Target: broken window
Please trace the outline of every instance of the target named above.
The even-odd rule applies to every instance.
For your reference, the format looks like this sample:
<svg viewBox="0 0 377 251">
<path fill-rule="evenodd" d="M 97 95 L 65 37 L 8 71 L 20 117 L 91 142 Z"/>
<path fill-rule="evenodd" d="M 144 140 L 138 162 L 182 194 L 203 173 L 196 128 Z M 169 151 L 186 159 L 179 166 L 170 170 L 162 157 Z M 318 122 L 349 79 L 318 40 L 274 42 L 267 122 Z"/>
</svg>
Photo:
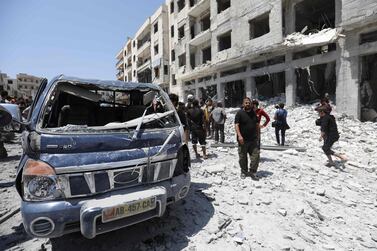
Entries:
<svg viewBox="0 0 377 251">
<path fill-rule="evenodd" d="M 285 93 L 285 72 L 281 72 L 279 73 L 275 73 L 267 75 L 255 77 L 255 81 L 259 100 L 262 100 L 278 96 L 282 93 Z"/>
<path fill-rule="evenodd" d="M 171 50 L 171 58 L 172 62 L 175 61 L 175 50 L 173 50 L 175 49 Z"/>
<path fill-rule="evenodd" d="M 158 32 L 158 22 L 154 24 L 154 33 Z"/>
<path fill-rule="evenodd" d="M 172 25 L 170 29 L 171 36 L 173 39 L 174 35 L 174 25 Z"/>
<path fill-rule="evenodd" d="M 133 47 L 137 46 L 136 45 L 135 39 L 133 42 Z"/>
<path fill-rule="evenodd" d="M 192 69 L 194 69 L 196 66 L 195 53 L 191 53 L 190 56 L 190 64 Z"/>
<path fill-rule="evenodd" d="M 217 0 L 217 4 L 218 14 L 227 9 L 230 8 L 231 4 L 231 0 Z"/>
<path fill-rule="evenodd" d="M 190 31 L 191 39 L 192 39 L 196 36 L 195 31 L 195 24 L 194 24 L 190 26 Z"/>
<path fill-rule="evenodd" d="M 242 67 L 241 67 L 225 71 L 221 72 L 220 73 L 220 77 L 228 76 L 231 75 L 244 72 L 246 71 L 246 67 L 244 66 Z"/>
<path fill-rule="evenodd" d="M 361 114 L 361 121 L 370 121 L 377 122 L 377 54 L 372 54 L 361 57 L 361 73 L 360 92 Z"/>
<path fill-rule="evenodd" d="M 182 25 L 178 30 L 178 39 L 182 39 L 185 35 L 185 25 Z"/>
<path fill-rule="evenodd" d="M 227 49 L 231 48 L 231 31 L 228 32 L 218 37 L 218 51 L 226 50 Z"/>
<path fill-rule="evenodd" d="M 302 33 L 307 34 L 327 28 L 335 28 L 335 0 L 318 0 L 314 1 L 310 0 L 305 0 L 295 5 L 295 20 L 296 32 L 300 32 L 305 31 Z"/>
<path fill-rule="evenodd" d="M 224 92 L 225 106 L 228 107 L 239 107 L 242 105 L 243 99 L 246 95 L 245 90 L 245 85 L 243 80 L 236 80 L 238 81 L 234 81 L 226 83 L 225 84 Z"/>
<path fill-rule="evenodd" d="M 170 2 L 170 13 L 174 13 L 174 0 Z"/>
<path fill-rule="evenodd" d="M 207 15 L 200 20 L 201 30 L 202 32 L 208 30 L 210 27 L 211 22 L 210 21 L 210 16 L 209 14 Z"/>
<path fill-rule="evenodd" d="M 146 69 L 141 72 L 138 72 L 137 77 L 138 78 L 138 82 L 147 83 L 151 83 L 152 81 L 152 70 L 149 68 Z"/>
<path fill-rule="evenodd" d="M 201 95 L 202 100 L 207 100 L 208 98 L 215 99 L 217 94 L 217 85 L 212 85 L 208 86 L 199 88 Z"/>
<path fill-rule="evenodd" d="M 66 133 L 90 133 L 107 132 L 111 133 L 121 131 L 127 133 L 132 133 L 137 127 L 144 112 L 158 113 L 156 119 L 147 120 L 142 124 L 142 128 L 146 129 L 153 128 L 163 128 L 178 125 L 173 112 L 168 113 L 174 108 L 167 106 L 164 98 L 157 90 L 143 89 L 136 89 L 129 90 L 120 88 L 116 91 L 110 89 L 106 89 L 105 85 L 98 86 L 95 84 L 88 84 L 60 82 L 54 89 L 52 94 L 48 99 L 43 110 L 40 122 L 42 130 Z M 149 112 L 147 109 L 157 97 L 159 101 L 159 110 Z"/>
<path fill-rule="evenodd" d="M 180 12 L 185 6 L 185 1 L 187 0 L 178 0 L 177 2 L 178 8 L 178 12 Z"/>
<path fill-rule="evenodd" d="M 164 65 L 164 74 L 167 75 L 168 75 L 168 65 Z"/>
<path fill-rule="evenodd" d="M 179 67 L 187 65 L 186 64 L 186 54 L 184 53 L 179 56 L 178 57 L 178 61 Z"/>
<path fill-rule="evenodd" d="M 270 12 L 268 12 L 249 21 L 249 25 L 250 39 L 254 39 L 264 35 L 270 32 L 269 21 L 269 16 Z"/>
<path fill-rule="evenodd" d="M 154 55 L 157 55 L 159 52 L 159 45 L 158 44 L 154 46 Z"/>
<path fill-rule="evenodd" d="M 301 51 L 293 53 L 293 58 L 294 60 L 302 58 L 309 57 L 316 55 L 323 54 L 327 53 L 331 51 L 335 51 L 336 49 L 336 43 L 331 43 L 331 44 L 315 47 Z"/>
<path fill-rule="evenodd" d="M 204 64 L 208 62 L 206 61 L 211 61 L 211 47 L 208 47 L 202 50 L 202 63 Z"/>
<path fill-rule="evenodd" d="M 190 6 L 191 7 L 193 7 L 195 4 L 195 0 L 189 0 Z"/>
<path fill-rule="evenodd" d="M 285 61 L 285 56 L 279 56 L 277 57 L 272 58 L 262 61 L 261 61 L 254 63 L 251 64 L 251 69 L 256 69 L 260 68 L 277 64 L 284 63 Z"/>
<path fill-rule="evenodd" d="M 377 30 L 370 32 L 361 34 L 360 37 L 360 43 L 359 43 L 360 45 L 365 43 L 376 42 L 377 40 Z"/>
<path fill-rule="evenodd" d="M 176 79 L 175 78 L 175 74 L 172 74 L 172 85 L 176 85 L 177 83 Z"/>
<path fill-rule="evenodd" d="M 156 67 L 155 66 L 154 71 L 155 78 L 159 78 L 160 76 L 160 67 Z"/>
<path fill-rule="evenodd" d="M 296 69 L 296 75 L 297 87 L 296 92 L 298 101 L 305 103 L 309 103 L 317 99 L 323 98 L 326 92 L 331 96 L 335 96 L 336 82 L 336 62 L 329 62 L 331 63 L 311 66 L 307 68 L 301 69 Z"/>
<path fill-rule="evenodd" d="M 134 54 L 133 59 L 134 63 L 136 60 L 136 56 Z"/>
</svg>

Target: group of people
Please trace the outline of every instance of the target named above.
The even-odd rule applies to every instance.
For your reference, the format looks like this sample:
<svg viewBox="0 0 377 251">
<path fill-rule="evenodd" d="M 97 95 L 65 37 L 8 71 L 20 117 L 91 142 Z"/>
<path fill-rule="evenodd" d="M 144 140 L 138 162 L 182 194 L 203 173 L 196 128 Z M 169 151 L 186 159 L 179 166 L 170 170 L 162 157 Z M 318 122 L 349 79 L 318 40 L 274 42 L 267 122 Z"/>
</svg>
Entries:
<svg viewBox="0 0 377 251">
<path fill-rule="evenodd" d="M 178 96 L 175 94 L 170 94 L 169 97 L 173 104 L 176 108 L 185 132 L 185 140 L 187 144 L 190 137 L 196 157 L 197 158 L 201 157 L 198 151 L 198 142 L 201 147 L 203 158 L 207 160 L 206 141 L 207 137 L 211 138 L 214 136 L 216 142 L 224 143 L 225 139 L 224 129 L 224 125 L 227 118 L 225 111 L 221 102 L 217 102 L 215 107 L 213 104 L 212 100 L 208 99 L 204 104 L 200 104 L 199 100 L 194 99 L 193 95 L 188 95 L 188 100 L 186 104 L 178 101 Z"/>
<path fill-rule="evenodd" d="M 170 98 L 177 109 L 180 119 L 184 127 L 186 136 L 186 144 L 190 137 L 196 157 L 200 157 L 197 145 L 200 144 L 203 154 L 203 158 L 207 159 L 206 142 L 206 138 L 214 136 L 216 144 L 219 142 L 224 143 L 224 125 L 227 118 L 225 110 L 221 102 L 217 102 L 215 107 L 211 98 L 202 103 L 189 94 L 187 104 L 178 101 L 178 96 L 174 94 L 170 94 Z M 253 180 L 260 180 L 257 174 L 260 158 L 261 130 L 267 126 L 271 120 L 269 116 L 259 105 L 258 99 L 243 98 L 242 108 L 236 114 L 234 124 L 238 145 L 239 163 L 241 170 L 241 179 L 249 177 Z M 347 160 L 346 156 L 335 152 L 331 150 L 332 146 L 339 138 L 335 117 L 331 114 L 332 108 L 327 97 L 321 100 L 320 104 L 316 109 L 321 117 L 315 122 L 321 129 L 321 133 L 320 140 L 324 141 L 322 148 L 328 159 L 327 166 L 335 166 L 332 155 L 338 157 L 343 161 Z M 272 125 L 275 129 L 275 133 L 277 145 L 281 146 L 285 145 L 285 131 L 290 128 L 287 122 L 288 111 L 284 108 L 284 102 L 275 106 L 276 110 L 274 114 Z"/>
<path fill-rule="evenodd" d="M 24 112 L 27 107 L 31 105 L 31 97 L 30 99 L 21 97 L 18 98 L 10 97 L 7 91 L 3 90 L 2 92 L 1 90 L 0 100 L 0 104 L 2 103 L 17 104 L 19 107 L 21 112 Z M 0 127 L 0 159 L 3 159 L 7 157 L 8 156 L 7 153 L 6 148 L 5 150 L 1 129 Z"/>
</svg>

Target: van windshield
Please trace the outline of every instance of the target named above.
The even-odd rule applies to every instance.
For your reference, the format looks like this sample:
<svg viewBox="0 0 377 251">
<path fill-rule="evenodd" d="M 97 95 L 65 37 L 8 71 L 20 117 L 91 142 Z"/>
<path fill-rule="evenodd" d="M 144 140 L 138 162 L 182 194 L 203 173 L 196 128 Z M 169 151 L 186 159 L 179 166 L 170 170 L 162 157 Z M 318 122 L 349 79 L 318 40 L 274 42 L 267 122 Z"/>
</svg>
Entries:
<svg viewBox="0 0 377 251">
<path fill-rule="evenodd" d="M 147 89 L 120 90 L 116 91 L 99 89 L 94 85 L 82 85 L 63 82 L 58 84 L 48 98 L 40 118 L 40 124 L 42 129 L 50 132 L 61 133 L 85 133 L 108 132 L 129 132 L 135 130 L 138 126 L 142 129 L 153 129 L 174 127 L 179 125 L 175 115 L 174 107 L 166 99 L 167 95 L 159 91 Z"/>
</svg>

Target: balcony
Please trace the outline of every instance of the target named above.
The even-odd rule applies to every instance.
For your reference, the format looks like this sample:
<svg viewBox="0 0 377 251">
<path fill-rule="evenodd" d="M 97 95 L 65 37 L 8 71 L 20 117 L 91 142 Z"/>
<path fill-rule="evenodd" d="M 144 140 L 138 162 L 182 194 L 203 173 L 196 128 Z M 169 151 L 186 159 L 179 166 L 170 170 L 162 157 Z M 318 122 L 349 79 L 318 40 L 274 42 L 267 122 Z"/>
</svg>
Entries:
<svg viewBox="0 0 377 251">
<path fill-rule="evenodd" d="M 209 40 L 211 40 L 211 31 L 208 29 L 198 34 L 192 39 L 189 42 L 189 44 L 193 46 L 197 46 L 204 43 L 205 42 Z"/>
<path fill-rule="evenodd" d="M 122 66 L 124 62 L 123 58 L 121 59 L 116 63 L 116 68 L 118 69 L 122 67 L 120 66 Z"/>
<path fill-rule="evenodd" d="M 118 71 L 116 75 L 118 80 L 123 80 L 124 74 L 124 72 L 123 71 L 119 71 L 119 73 Z"/>
<path fill-rule="evenodd" d="M 151 61 L 152 60 L 148 59 L 143 62 L 138 62 L 137 67 L 138 65 L 137 71 L 139 72 L 144 70 L 148 68 L 151 68 Z"/>
<path fill-rule="evenodd" d="M 198 17 L 204 12 L 210 9 L 210 0 L 197 0 L 195 1 L 194 2 L 194 6 L 192 6 L 188 12 L 188 15 L 194 17 Z"/>
<path fill-rule="evenodd" d="M 138 49 L 137 54 L 140 55 L 140 54 L 144 54 L 146 50 L 150 50 L 151 42 L 149 39 L 148 41 L 144 42 Z"/>
</svg>

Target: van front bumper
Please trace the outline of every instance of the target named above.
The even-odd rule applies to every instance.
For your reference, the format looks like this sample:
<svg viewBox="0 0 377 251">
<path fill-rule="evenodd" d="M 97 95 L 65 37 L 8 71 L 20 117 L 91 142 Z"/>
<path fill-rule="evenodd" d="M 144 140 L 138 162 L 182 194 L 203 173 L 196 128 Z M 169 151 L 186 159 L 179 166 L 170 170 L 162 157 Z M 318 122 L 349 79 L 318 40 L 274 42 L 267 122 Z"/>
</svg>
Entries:
<svg viewBox="0 0 377 251">
<path fill-rule="evenodd" d="M 177 201 L 183 198 L 187 195 L 190 184 L 190 174 L 188 173 L 168 180 L 152 184 L 139 186 L 110 192 L 88 198 L 59 201 L 31 202 L 23 201 L 21 205 L 21 211 L 23 220 L 23 224 L 27 233 L 32 236 L 37 237 L 49 238 L 58 237 L 71 232 L 80 231 L 87 238 L 93 238 L 97 235 L 141 222 L 156 217 L 160 217 L 164 214 L 167 204 Z M 155 201 L 155 207 L 149 209 L 136 214 L 105 222 L 102 218 L 103 209 L 113 208 L 148 199 L 153 197 Z"/>
</svg>

